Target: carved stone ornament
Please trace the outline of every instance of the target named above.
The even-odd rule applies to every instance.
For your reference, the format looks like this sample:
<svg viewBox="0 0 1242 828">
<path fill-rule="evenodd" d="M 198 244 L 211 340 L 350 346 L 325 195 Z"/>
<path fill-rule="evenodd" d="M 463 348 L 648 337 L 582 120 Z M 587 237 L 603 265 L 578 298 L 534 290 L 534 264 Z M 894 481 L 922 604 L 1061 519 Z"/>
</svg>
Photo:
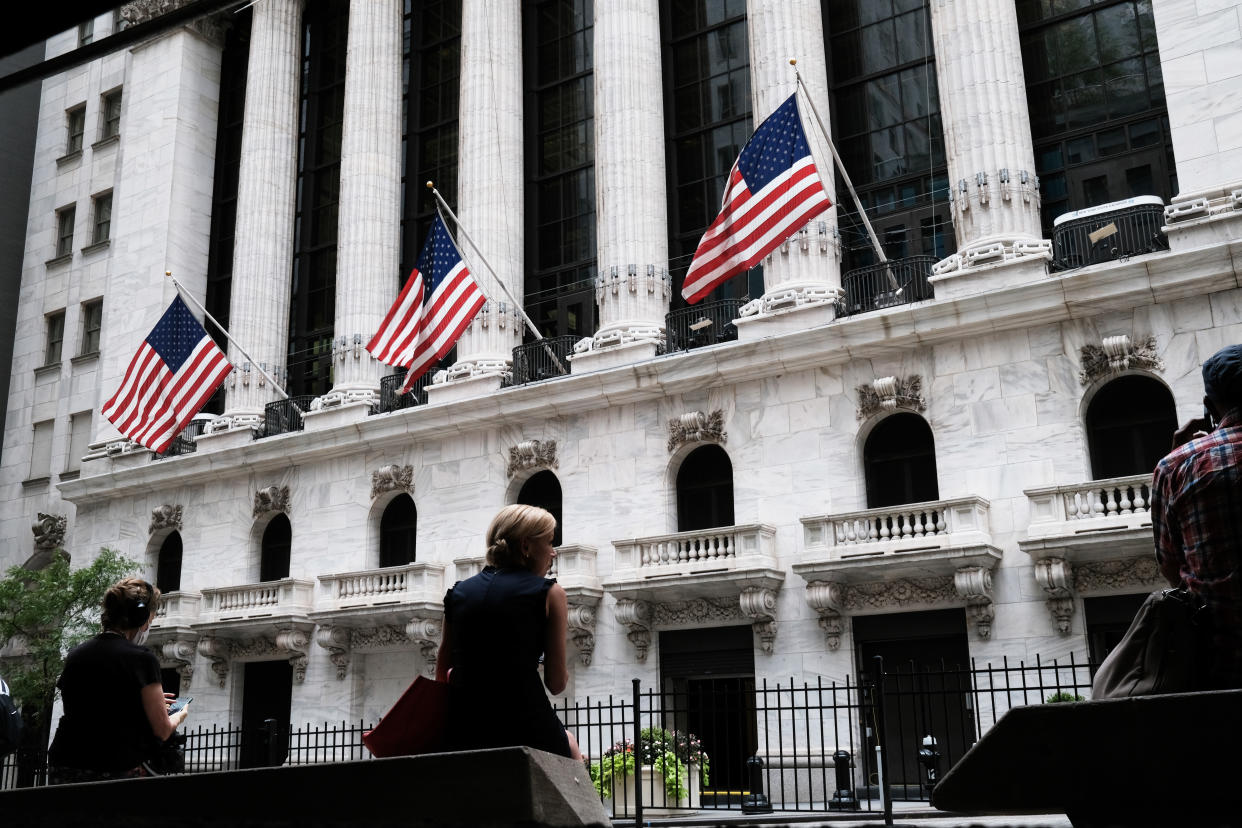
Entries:
<svg viewBox="0 0 1242 828">
<path fill-rule="evenodd" d="M 858 402 L 857 420 L 862 421 L 882 412 L 895 410 L 899 408 L 921 413 L 926 411 L 926 401 L 922 393 L 922 379 L 920 375 L 911 375 L 907 377 L 891 377 L 876 378 L 871 384 L 857 386 L 856 390 Z"/>
<path fill-rule="evenodd" d="M 980 637 L 986 639 L 990 637 L 991 626 L 994 619 L 994 609 L 991 595 L 992 585 L 991 571 L 982 567 L 961 567 L 954 574 L 954 585 L 958 595 L 965 599 L 968 618 L 973 622 Z"/>
<path fill-rule="evenodd" d="M 777 594 L 774 590 L 757 587 L 746 587 L 739 596 L 739 604 L 742 614 L 752 619 L 752 627 L 760 642 L 760 649 L 767 654 L 772 654 L 778 624 L 776 617 Z"/>
<path fill-rule="evenodd" d="M 525 440 L 509 448 L 509 460 L 507 468 L 507 475 L 510 479 L 519 472 L 535 469 L 558 469 L 557 444 L 555 440 Z"/>
<path fill-rule="evenodd" d="M 1136 369 L 1158 372 L 1163 371 L 1164 365 L 1158 353 L 1156 338 L 1153 334 L 1134 344 L 1128 335 L 1105 337 L 1100 345 L 1088 344 L 1081 347 L 1081 368 L 1079 372 L 1080 383 L 1085 386 L 1105 377 L 1127 370 Z"/>
<path fill-rule="evenodd" d="M 403 628 L 392 625 L 383 625 L 376 627 L 350 630 L 349 649 L 356 650 L 376 649 L 408 645 L 410 640 Z"/>
<path fill-rule="evenodd" d="M 809 606 L 819 615 L 818 624 L 825 634 L 828 648 L 835 651 L 839 649 L 841 636 L 843 631 L 843 617 L 840 610 L 844 607 L 845 587 L 840 583 L 825 581 L 812 581 L 807 584 L 806 595 Z"/>
<path fill-rule="evenodd" d="M 257 518 L 267 513 L 276 512 L 288 513 L 290 497 L 289 486 L 270 486 L 256 491 L 254 498 L 253 517 Z"/>
<path fill-rule="evenodd" d="M 923 578 L 909 578 L 887 581 L 852 584 L 842 590 L 843 596 L 839 609 L 853 614 L 861 610 L 878 610 L 899 609 L 914 605 L 957 604 L 959 599 L 952 576 L 932 576 Z"/>
<path fill-rule="evenodd" d="M 165 662 L 172 663 L 177 671 L 181 679 L 180 687 L 183 692 L 190 688 L 194 671 L 194 658 L 197 650 L 196 645 L 197 636 L 177 638 L 163 643 L 158 655 Z"/>
<path fill-rule="evenodd" d="M 171 530 L 180 531 L 182 527 L 182 512 L 183 508 L 181 505 L 163 504 L 152 511 L 149 526 L 149 535 L 162 530 Z"/>
<path fill-rule="evenodd" d="M 726 443 L 728 434 L 724 431 L 724 411 L 718 408 L 709 414 L 699 411 L 685 413 L 668 421 L 669 434 L 667 446 L 668 452 L 672 453 L 680 446 L 688 443 L 703 442 Z"/>
<path fill-rule="evenodd" d="M 419 648 L 424 661 L 424 675 L 434 679 L 439 646 L 441 641 L 442 629 L 442 622 L 435 618 L 415 618 L 406 624 L 405 633 L 413 644 Z"/>
<path fill-rule="evenodd" d="M 645 661 L 651 641 L 651 628 L 652 608 L 648 602 L 634 599 L 622 598 L 617 601 L 615 609 L 615 616 L 618 623 L 623 627 L 627 628 L 627 637 L 636 649 L 637 659 L 640 663 Z"/>
<path fill-rule="evenodd" d="M 584 667 L 589 667 L 591 662 L 595 645 L 596 609 L 599 598 L 593 600 L 571 599 L 569 603 L 568 614 L 568 632 L 579 653 L 580 659 Z"/>
<path fill-rule="evenodd" d="M 191 0 L 134 0 L 121 6 L 118 12 L 124 29 L 149 21 L 190 4 Z M 214 14 L 199 18 L 186 24 L 214 42 L 222 43 L 224 38 L 224 30 L 230 22 L 227 14 Z"/>
<path fill-rule="evenodd" d="M 1073 572 L 1068 563 L 1062 558 L 1046 558 L 1035 561 L 1034 574 L 1037 582 L 1048 596 L 1046 605 L 1060 634 L 1067 636 L 1070 632 L 1074 605 L 1073 598 Z"/>
<path fill-rule="evenodd" d="M 224 688 L 227 682 L 232 646 L 230 640 L 222 639 L 212 635 L 201 637 L 198 643 L 198 652 L 209 660 L 213 671 L 216 675 L 219 687 Z"/>
<path fill-rule="evenodd" d="M 413 467 L 409 465 L 400 466 L 393 464 L 388 464 L 377 469 L 372 472 L 371 498 L 373 499 L 384 493 L 396 491 L 413 494 Z"/>
<path fill-rule="evenodd" d="M 67 517 L 60 515 L 37 513 L 37 520 L 32 526 L 36 550 L 49 550 L 57 548 L 63 545 L 67 524 Z"/>
<path fill-rule="evenodd" d="M 350 660 L 350 630 L 346 628 L 328 625 L 322 625 L 317 628 L 315 638 L 318 644 L 329 651 L 329 658 L 336 670 L 337 679 L 342 680 L 346 677 Z"/>
<path fill-rule="evenodd" d="M 702 626 L 713 623 L 735 621 L 743 617 L 738 601 L 732 598 L 720 598 L 707 597 L 678 602 L 662 602 L 653 606 L 653 624 L 661 626 L 670 626 L 683 625 Z"/>
<path fill-rule="evenodd" d="M 1141 591 L 1154 589 L 1162 583 L 1162 577 L 1154 556 L 1143 556 L 1135 558 L 1087 563 L 1081 563 L 1073 567 L 1074 591 L 1079 594 L 1098 592 Z"/>
</svg>

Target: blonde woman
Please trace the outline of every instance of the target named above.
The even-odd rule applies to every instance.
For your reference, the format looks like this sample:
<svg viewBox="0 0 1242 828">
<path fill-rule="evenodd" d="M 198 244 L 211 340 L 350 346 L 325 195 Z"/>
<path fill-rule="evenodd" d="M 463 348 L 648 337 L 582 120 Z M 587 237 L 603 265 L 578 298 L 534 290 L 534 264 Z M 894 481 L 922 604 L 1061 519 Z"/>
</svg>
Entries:
<svg viewBox="0 0 1242 828">
<path fill-rule="evenodd" d="M 503 508 L 488 527 L 486 566 L 480 574 L 458 583 L 446 593 L 443 636 L 437 661 L 437 679 L 450 683 L 449 747 L 460 750 L 523 745 L 582 760 L 576 741 L 559 722 L 543 688 L 557 695 L 567 686 L 566 642 L 568 606 L 565 590 L 546 576 L 556 555 L 552 542 L 557 520 L 545 509 L 521 504 Z M 542 659 L 542 682 L 538 670 Z"/>
</svg>

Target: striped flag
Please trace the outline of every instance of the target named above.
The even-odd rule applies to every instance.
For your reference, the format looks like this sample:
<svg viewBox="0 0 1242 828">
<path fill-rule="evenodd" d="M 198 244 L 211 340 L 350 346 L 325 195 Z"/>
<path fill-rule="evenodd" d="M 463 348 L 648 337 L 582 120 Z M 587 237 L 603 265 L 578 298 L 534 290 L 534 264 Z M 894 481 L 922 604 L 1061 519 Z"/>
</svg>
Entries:
<svg viewBox="0 0 1242 828">
<path fill-rule="evenodd" d="M 408 367 L 401 393 L 406 393 L 427 370 L 446 355 L 487 299 L 467 268 L 441 217 L 437 214 L 411 276 L 366 348 L 375 357 L 386 364 Z"/>
<path fill-rule="evenodd" d="M 729 278 L 752 267 L 814 217 L 830 207 L 831 202 L 817 172 L 801 122 L 795 94 L 791 96 L 761 124 L 742 150 L 730 173 L 720 212 L 702 237 L 684 281 L 682 294 L 687 303 L 696 303 Z"/>
<path fill-rule="evenodd" d="M 200 410 L 233 368 L 178 294 L 146 339 L 126 369 L 119 391 L 102 406 L 102 412 L 125 436 L 161 454 Z"/>
</svg>

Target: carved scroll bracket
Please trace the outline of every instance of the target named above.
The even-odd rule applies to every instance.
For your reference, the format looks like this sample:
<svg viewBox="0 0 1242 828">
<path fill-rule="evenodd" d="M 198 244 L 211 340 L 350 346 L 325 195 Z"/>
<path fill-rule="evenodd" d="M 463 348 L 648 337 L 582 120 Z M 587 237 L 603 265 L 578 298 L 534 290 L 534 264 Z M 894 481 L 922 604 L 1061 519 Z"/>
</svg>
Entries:
<svg viewBox="0 0 1242 828">
<path fill-rule="evenodd" d="M 645 661 L 651 642 L 651 629 L 652 607 L 647 601 L 627 598 L 617 599 L 615 610 L 615 615 L 617 622 L 628 630 L 627 637 L 636 649 L 637 659 L 640 663 Z"/>
<path fill-rule="evenodd" d="M 315 638 L 317 643 L 329 652 L 329 658 L 336 670 L 337 679 L 342 680 L 346 677 L 351 657 L 351 641 L 350 630 L 342 627 L 329 625 L 321 625 L 317 628 Z"/>
<path fill-rule="evenodd" d="M 739 605 L 743 614 L 751 619 L 754 631 L 759 640 L 761 650 L 768 655 L 772 654 L 778 624 L 776 617 L 777 594 L 775 590 L 759 587 L 747 587 L 739 594 Z"/>
<path fill-rule="evenodd" d="M 163 661 L 172 663 L 177 671 L 181 680 L 180 688 L 183 692 L 191 687 L 194 670 L 194 659 L 197 649 L 197 636 L 186 636 L 167 641 L 162 644 L 160 651 Z"/>
<path fill-rule="evenodd" d="M 1073 578 L 1072 568 L 1063 558 L 1052 557 L 1035 561 L 1034 574 L 1037 582 L 1048 596 L 1046 604 L 1058 632 L 1063 635 L 1068 635 L 1071 630 L 1071 624 L 1074 607 L 1072 582 Z"/>
<path fill-rule="evenodd" d="M 825 634 L 828 648 L 835 651 L 839 648 L 843 628 L 844 588 L 842 584 L 828 581 L 812 581 L 807 584 L 806 595 L 809 606 L 819 615 L 818 624 Z"/>
<path fill-rule="evenodd" d="M 569 603 L 568 618 L 568 628 L 569 634 L 579 652 L 580 660 L 584 667 L 589 667 L 592 659 L 595 645 L 596 611 L 600 598 L 587 596 L 580 598 L 572 598 Z"/>
<path fill-rule="evenodd" d="M 205 635 L 198 641 L 198 653 L 208 659 L 217 678 L 218 685 L 221 689 L 226 686 L 229 670 L 232 646 L 230 640 L 219 638 L 213 635 Z"/>
<path fill-rule="evenodd" d="M 442 632 L 442 621 L 437 618 L 414 618 L 405 625 L 405 632 L 412 643 L 419 647 L 424 663 L 424 675 L 434 678 Z"/>
<path fill-rule="evenodd" d="M 965 599 L 968 618 L 975 624 L 976 630 L 981 638 L 989 638 L 994 617 L 994 610 L 991 593 L 992 589 L 992 578 L 990 569 L 975 566 L 958 568 L 954 576 L 954 586 L 958 594 Z"/>
<path fill-rule="evenodd" d="M 64 538 L 66 533 L 67 519 L 65 515 L 38 513 L 36 522 L 31 526 L 35 539 L 35 550 L 51 550 L 63 546 Z"/>
</svg>

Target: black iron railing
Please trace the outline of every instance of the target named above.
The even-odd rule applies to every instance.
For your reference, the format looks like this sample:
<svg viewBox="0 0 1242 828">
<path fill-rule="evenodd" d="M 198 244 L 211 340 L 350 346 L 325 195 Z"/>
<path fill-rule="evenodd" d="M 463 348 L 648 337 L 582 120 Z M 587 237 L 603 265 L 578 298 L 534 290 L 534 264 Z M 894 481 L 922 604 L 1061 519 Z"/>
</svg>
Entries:
<svg viewBox="0 0 1242 828">
<path fill-rule="evenodd" d="M 567 375 L 570 371 L 569 355 L 573 353 L 574 346 L 582 337 L 571 335 L 552 336 L 520 345 L 513 349 L 512 378 L 511 385 L 520 385 Z"/>
<path fill-rule="evenodd" d="M 937 259 L 932 256 L 914 256 L 865 266 L 848 271 L 841 280 L 844 294 L 838 305 L 838 316 L 849 316 L 933 298 L 933 289 L 928 280 Z"/>
<path fill-rule="evenodd" d="M 737 330 L 734 323 L 744 302 L 740 299 L 725 299 L 691 306 L 672 311 L 666 315 L 667 352 L 679 351 L 736 340 Z"/>
<path fill-rule="evenodd" d="M 405 393 L 399 393 L 408 372 L 403 368 L 398 368 L 395 373 L 381 378 L 379 406 L 370 413 L 386 413 L 427 404 L 427 388 L 431 383 L 435 372 L 441 368 L 437 365 L 428 370 L 416 380 L 411 390 Z"/>
<path fill-rule="evenodd" d="M 196 452 L 196 441 L 187 434 L 188 428 L 187 432 L 177 435 L 163 453 L 153 453 L 155 459 L 160 459 L 184 455 Z"/>
<path fill-rule="evenodd" d="M 1080 217 L 1063 217 L 1053 224 L 1053 259 L 1049 270 L 1062 271 L 1168 249 L 1168 240 L 1162 229 L 1164 222 L 1164 207 L 1158 198 L 1152 197 L 1153 203 L 1142 203 Z"/>
<path fill-rule="evenodd" d="M 299 431 L 303 430 L 303 420 L 299 410 L 308 411 L 316 395 L 294 395 L 289 398 L 268 403 L 265 407 L 264 425 L 261 437 L 269 437 L 281 434 Z"/>
</svg>

